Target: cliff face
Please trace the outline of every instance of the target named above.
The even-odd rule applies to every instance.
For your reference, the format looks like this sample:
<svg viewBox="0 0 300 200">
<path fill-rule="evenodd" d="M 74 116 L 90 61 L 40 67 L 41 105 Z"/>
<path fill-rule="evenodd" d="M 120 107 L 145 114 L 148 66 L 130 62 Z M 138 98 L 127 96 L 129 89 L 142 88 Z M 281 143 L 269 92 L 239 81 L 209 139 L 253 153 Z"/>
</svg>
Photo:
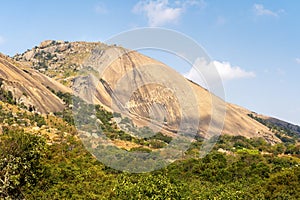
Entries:
<svg viewBox="0 0 300 200">
<path fill-rule="evenodd" d="M 46 87 L 50 87 L 56 90 L 61 90 L 66 92 L 71 90 L 58 83 L 54 81 L 30 68 L 26 67 L 3 55 L 0 55 L 0 69 L 1 89 L 4 91 L 9 91 L 12 93 L 13 97 L 18 104 L 23 104 L 27 107 L 30 107 L 34 110 L 38 112 L 45 113 L 53 112 L 62 110 L 65 104 Z"/>
<path fill-rule="evenodd" d="M 209 131 L 212 123 L 221 125 L 224 123 L 222 134 L 241 135 L 248 138 L 257 137 L 264 137 L 268 142 L 273 143 L 280 141 L 267 127 L 250 118 L 247 114 L 252 113 L 248 110 L 225 102 L 200 86 L 184 78 L 171 68 L 160 62 L 134 51 L 130 51 L 120 47 L 110 46 L 100 43 L 75 42 L 71 43 L 52 41 L 46 41 L 39 46 L 20 55 L 15 56 L 15 59 L 32 66 L 41 72 L 66 85 L 73 89 L 73 92 L 91 102 L 102 104 L 108 110 L 124 113 L 128 116 L 132 118 L 135 123 L 142 126 L 149 124 L 150 120 L 156 127 L 170 133 L 181 126 L 182 121 L 187 119 L 199 124 L 197 131 L 204 135 Z M 60 104 L 58 102 L 51 108 L 59 108 Z M 225 116 L 221 115 L 223 109 L 227 110 Z"/>
</svg>

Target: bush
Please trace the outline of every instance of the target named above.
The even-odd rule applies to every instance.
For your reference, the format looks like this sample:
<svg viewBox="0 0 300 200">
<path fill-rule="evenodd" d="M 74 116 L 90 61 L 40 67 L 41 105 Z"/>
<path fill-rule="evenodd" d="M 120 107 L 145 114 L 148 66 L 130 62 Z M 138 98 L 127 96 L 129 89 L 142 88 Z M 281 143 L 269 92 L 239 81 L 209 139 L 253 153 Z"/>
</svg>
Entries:
<svg viewBox="0 0 300 200">
<path fill-rule="evenodd" d="M 7 130 L 0 138 L 0 198 L 15 199 L 22 199 L 22 193 L 30 188 L 35 186 L 39 179 L 43 175 L 42 170 L 42 166 L 40 163 L 41 158 L 45 156 L 45 141 L 42 137 L 30 134 L 26 134 L 21 130 Z"/>
</svg>

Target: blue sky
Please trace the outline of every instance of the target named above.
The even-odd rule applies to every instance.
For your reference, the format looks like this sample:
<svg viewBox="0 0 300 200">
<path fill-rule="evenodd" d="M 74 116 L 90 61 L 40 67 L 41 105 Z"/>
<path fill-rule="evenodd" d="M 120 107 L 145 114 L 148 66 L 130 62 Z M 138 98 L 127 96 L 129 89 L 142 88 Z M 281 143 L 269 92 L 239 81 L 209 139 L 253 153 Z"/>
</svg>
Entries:
<svg viewBox="0 0 300 200">
<path fill-rule="evenodd" d="M 0 14 L 0 52 L 11 55 L 22 52 L 37 45 L 42 41 L 48 39 L 75 41 L 79 40 L 94 41 L 104 41 L 116 34 L 134 28 L 151 26 L 172 29 L 183 33 L 192 38 L 203 47 L 219 70 L 224 81 L 225 93 L 225 100 L 245 107 L 256 112 L 280 118 L 300 125 L 300 107 L 299 102 L 300 92 L 299 88 L 300 82 L 300 19 L 300 1 L 251 1 L 229 0 L 225 1 L 207 0 L 193 0 L 179 1 L 163 0 L 141 1 L 137 0 L 119 1 L 99 1 L 59 0 L 45 1 L 31 0 L 23 1 L 11 0 L 9 1 L 1 1 Z M 144 53 L 161 60 L 179 70 L 181 62 L 177 62 L 172 56 L 157 52 L 145 51 Z"/>
</svg>

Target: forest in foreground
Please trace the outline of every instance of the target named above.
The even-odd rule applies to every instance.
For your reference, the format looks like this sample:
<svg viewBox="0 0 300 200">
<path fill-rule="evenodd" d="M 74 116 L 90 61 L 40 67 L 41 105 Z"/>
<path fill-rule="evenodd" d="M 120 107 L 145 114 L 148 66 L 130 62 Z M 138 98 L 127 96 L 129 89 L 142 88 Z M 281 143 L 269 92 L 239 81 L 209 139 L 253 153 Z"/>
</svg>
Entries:
<svg viewBox="0 0 300 200">
<path fill-rule="evenodd" d="M 297 135 L 287 136 L 285 142 L 271 145 L 261 138 L 248 139 L 242 136 L 221 136 L 211 152 L 205 158 L 199 158 L 199 150 L 204 140 L 199 137 L 184 154 L 181 159 L 164 168 L 148 173 L 132 174 L 115 170 L 104 165 L 89 153 L 76 135 L 71 118 L 66 111 L 62 113 L 56 113 L 57 117 L 43 116 L 19 110 L 19 116 L 14 116 L 1 105 L 2 121 L 6 122 L 7 126 L 3 126 L 0 138 L 0 197 L 4 199 L 300 199 L 300 193 L 300 155 L 299 137 Z M 24 130 L 18 126 L 14 125 L 20 123 L 21 116 L 27 119 L 26 123 L 31 123 L 41 127 L 48 126 L 56 127 L 61 132 L 54 142 L 49 143 L 49 138 L 45 135 Z M 133 138 L 124 137 L 124 133 L 111 131 L 109 136 L 113 139 L 119 136 L 127 141 Z M 112 115 L 107 112 L 98 112 L 97 117 L 104 121 Z M 281 133 L 282 138 L 286 134 L 292 134 L 277 127 L 271 127 Z M 168 140 L 164 137 L 158 138 L 154 141 L 167 144 Z M 145 148 L 137 148 L 130 151 L 144 151 Z M 67 131 L 72 134 L 63 134 Z M 102 126 L 110 127 L 106 124 Z"/>
</svg>

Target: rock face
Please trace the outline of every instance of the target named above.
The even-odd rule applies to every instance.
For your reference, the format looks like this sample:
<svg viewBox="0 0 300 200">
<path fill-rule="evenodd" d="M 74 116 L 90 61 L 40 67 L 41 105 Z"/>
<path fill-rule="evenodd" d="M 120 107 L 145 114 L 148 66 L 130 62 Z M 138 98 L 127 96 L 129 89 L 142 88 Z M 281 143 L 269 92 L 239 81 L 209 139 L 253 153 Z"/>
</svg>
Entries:
<svg viewBox="0 0 300 200">
<path fill-rule="evenodd" d="M 47 86 L 52 88 L 55 90 L 59 90 L 67 92 L 71 90 L 58 83 L 54 81 L 42 74 L 41 74 L 30 68 L 26 67 L 3 55 L 0 55 L 0 70 L 1 88 L 6 91 L 10 91 L 18 104 L 24 104 L 28 108 L 30 107 L 37 112 L 46 113 L 52 112 L 61 111 L 65 106 L 61 99 L 54 95 L 51 91 L 47 89 Z"/>
<path fill-rule="evenodd" d="M 154 119 L 161 122 L 165 121 L 164 127 L 170 130 L 176 130 L 184 118 L 182 109 L 188 110 L 186 114 L 192 119 L 200 117 L 198 130 L 204 136 L 210 131 L 219 131 L 213 130 L 211 123 L 224 123 L 222 133 L 232 135 L 242 135 L 248 138 L 257 137 L 262 137 L 271 143 L 279 142 L 279 139 L 266 127 L 248 116 L 250 111 L 235 105 L 226 103 L 221 99 L 215 96 L 205 89 L 198 85 L 181 77 L 178 73 L 164 64 L 134 51 L 128 51 L 122 48 L 113 46 L 103 48 L 99 47 L 86 61 L 87 64 L 100 73 L 101 83 L 96 84 L 101 92 L 98 93 L 102 100 L 101 103 L 115 111 L 122 111 L 122 108 L 115 106 L 115 102 L 121 103 L 122 107 L 126 107 L 132 118 L 141 119 Z M 184 103 L 192 105 L 191 108 L 183 107 Z M 222 115 L 222 109 L 226 110 L 226 115 Z M 104 86 L 106 92 L 102 91 Z"/>
<path fill-rule="evenodd" d="M 113 111 L 121 112 L 132 118 L 135 123 L 139 125 L 147 125 L 150 121 L 163 131 L 171 132 L 180 127 L 183 120 L 189 120 L 197 124 L 197 130 L 200 134 L 205 135 L 211 131 L 219 131 L 217 130 L 212 130 L 212 124 L 224 125 L 221 133 L 232 135 L 241 135 L 248 138 L 257 137 L 262 137 L 272 144 L 280 141 L 268 128 L 248 116 L 249 110 L 225 102 L 197 84 L 185 79 L 171 68 L 162 63 L 141 54 L 137 52 L 128 50 L 114 45 L 110 46 L 100 43 L 75 42 L 69 43 L 65 42 L 45 41 L 40 46 L 15 57 L 15 59 L 32 65 L 37 69 L 49 76 L 72 88 L 74 92 L 81 96 L 85 97 L 88 101 L 101 104 L 107 109 Z M 92 91 L 86 91 L 86 88 L 92 88 Z M 224 110 L 226 115 L 219 114 Z M 197 119 L 200 121 L 192 121 Z"/>
</svg>

